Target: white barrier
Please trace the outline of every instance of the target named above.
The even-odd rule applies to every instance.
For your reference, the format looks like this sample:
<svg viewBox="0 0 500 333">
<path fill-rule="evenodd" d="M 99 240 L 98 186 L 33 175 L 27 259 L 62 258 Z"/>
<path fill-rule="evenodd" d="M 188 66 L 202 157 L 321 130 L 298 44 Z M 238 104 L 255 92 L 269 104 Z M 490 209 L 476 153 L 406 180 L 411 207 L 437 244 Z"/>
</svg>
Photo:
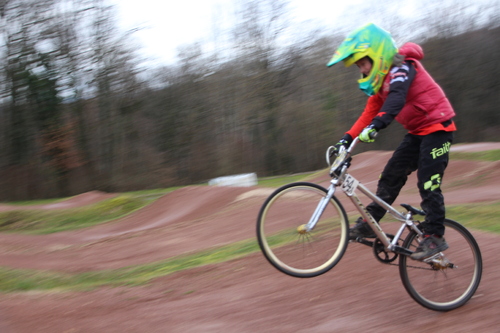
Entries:
<svg viewBox="0 0 500 333">
<path fill-rule="evenodd" d="M 247 173 L 249 174 L 244 174 L 228 176 L 221 177 L 215 178 L 209 181 L 209 185 L 216 186 L 225 186 L 242 187 L 246 187 L 253 186 L 257 185 L 257 175 L 254 173 Z"/>
</svg>

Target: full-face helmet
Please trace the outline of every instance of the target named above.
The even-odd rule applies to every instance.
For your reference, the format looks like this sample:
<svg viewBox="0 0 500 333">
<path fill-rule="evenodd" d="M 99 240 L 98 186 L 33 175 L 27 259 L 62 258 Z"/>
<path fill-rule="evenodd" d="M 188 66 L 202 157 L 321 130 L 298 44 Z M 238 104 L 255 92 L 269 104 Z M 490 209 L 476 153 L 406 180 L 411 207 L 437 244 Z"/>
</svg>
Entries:
<svg viewBox="0 0 500 333">
<path fill-rule="evenodd" d="M 388 73 L 392 64 L 394 56 L 398 50 L 394 41 L 389 32 L 372 23 L 370 23 L 349 34 L 337 49 L 327 66 L 331 66 L 341 61 L 348 67 L 365 57 L 369 57 L 372 62 L 372 69 L 368 75 L 363 75 L 358 81 L 360 89 L 370 96 L 376 94 L 380 89 L 383 83 L 385 77 Z"/>
</svg>

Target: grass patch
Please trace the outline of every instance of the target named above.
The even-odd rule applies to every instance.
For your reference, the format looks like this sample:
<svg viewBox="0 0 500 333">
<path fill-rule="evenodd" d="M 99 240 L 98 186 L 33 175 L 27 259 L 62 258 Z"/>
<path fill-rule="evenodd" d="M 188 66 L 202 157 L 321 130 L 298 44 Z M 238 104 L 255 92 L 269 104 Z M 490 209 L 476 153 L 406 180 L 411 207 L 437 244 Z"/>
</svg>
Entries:
<svg viewBox="0 0 500 333">
<path fill-rule="evenodd" d="M 500 150 L 487 150 L 489 151 L 467 152 L 450 152 L 450 157 L 451 159 L 462 160 L 467 160 L 490 161 L 496 161 L 500 160 Z"/>
<path fill-rule="evenodd" d="M 132 197 L 144 199 L 155 200 L 164 195 L 174 191 L 181 188 L 186 187 L 184 186 L 177 186 L 179 187 L 174 187 L 158 189 L 142 190 L 138 191 L 134 191 L 123 193 L 125 194 Z"/>
<path fill-rule="evenodd" d="M 314 172 L 310 172 L 306 173 L 303 173 L 283 176 L 259 178 L 258 181 L 258 185 L 261 186 L 268 187 L 277 188 L 290 183 L 294 182 L 303 181 L 308 178 L 312 175 L 316 173 Z"/>
<path fill-rule="evenodd" d="M 110 199 L 88 206 L 76 208 L 57 210 L 17 210 L 4 212 L 0 212 L 0 231 L 5 232 L 19 232 L 35 234 L 46 234 L 70 230 L 80 229 L 98 224 L 122 217 L 138 209 L 143 207 L 151 202 L 151 198 L 135 197 L 128 195 L 121 195 L 114 198 Z"/>
<path fill-rule="evenodd" d="M 160 197 L 171 192 L 185 186 L 180 186 L 176 187 L 165 188 L 145 190 L 125 192 L 121 194 L 129 196 L 144 199 L 155 200 Z M 25 201 L 3 202 L 9 205 L 21 206 L 36 205 L 41 205 L 52 204 L 64 201 L 72 197 L 67 197 L 63 198 L 41 199 L 37 200 Z"/>
<path fill-rule="evenodd" d="M 40 205 L 51 204 L 61 202 L 69 198 L 53 198 L 51 199 L 42 199 L 27 201 L 25 201 L 5 202 L 6 204 L 11 205 L 21 206 L 34 205 Z"/>
<path fill-rule="evenodd" d="M 247 255 L 259 251 L 256 241 L 252 239 L 212 249 L 207 250 L 193 254 L 185 255 L 154 263 L 115 270 L 108 270 L 75 274 L 65 274 L 56 272 L 0 268 L 0 291 L 7 292 L 36 290 L 55 291 L 86 290 L 102 286 L 112 286 L 141 285 L 147 283 L 153 279 L 179 271 L 210 264 L 219 263 Z"/>
<path fill-rule="evenodd" d="M 304 177 L 303 181 L 311 181 L 314 179 L 319 178 L 317 177 L 327 176 L 329 173 L 330 168 L 325 168 L 311 173 L 305 177 Z"/>
<path fill-rule="evenodd" d="M 500 233 L 500 225 L 497 220 L 498 216 L 498 212 L 500 209 L 500 202 L 496 202 L 492 203 L 465 204 L 445 207 L 447 208 L 446 216 L 462 224 L 468 228 L 478 229 L 489 232 Z"/>
</svg>

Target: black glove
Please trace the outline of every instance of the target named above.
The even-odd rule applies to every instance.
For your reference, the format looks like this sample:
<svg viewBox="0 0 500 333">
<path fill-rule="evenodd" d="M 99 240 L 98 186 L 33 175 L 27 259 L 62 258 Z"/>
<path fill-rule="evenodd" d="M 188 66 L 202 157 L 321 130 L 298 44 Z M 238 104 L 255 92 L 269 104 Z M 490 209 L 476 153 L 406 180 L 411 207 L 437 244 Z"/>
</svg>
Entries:
<svg viewBox="0 0 500 333">
<path fill-rule="evenodd" d="M 351 136 L 352 135 L 350 135 L 346 133 L 337 144 L 334 145 L 334 149 L 332 149 L 330 156 L 331 157 L 334 155 L 338 154 L 339 151 L 342 146 L 346 148 L 347 149 L 351 144 L 353 140 Z"/>
</svg>

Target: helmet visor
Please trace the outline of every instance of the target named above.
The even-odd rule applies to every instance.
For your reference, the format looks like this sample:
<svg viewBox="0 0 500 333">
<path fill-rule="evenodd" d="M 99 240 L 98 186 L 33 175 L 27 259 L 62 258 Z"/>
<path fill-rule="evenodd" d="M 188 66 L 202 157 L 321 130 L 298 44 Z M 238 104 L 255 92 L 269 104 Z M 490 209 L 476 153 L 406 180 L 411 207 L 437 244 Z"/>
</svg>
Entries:
<svg viewBox="0 0 500 333">
<path fill-rule="evenodd" d="M 355 43 L 352 43 L 352 38 L 347 38 L 339 47 L 335 52 L 332 58 L 331 59 L 327 64 L 328 67 L 332 66 L 345 59 L 349 57 L 355 53 L 355 49 L 356 45 Z"/>
</svg>

